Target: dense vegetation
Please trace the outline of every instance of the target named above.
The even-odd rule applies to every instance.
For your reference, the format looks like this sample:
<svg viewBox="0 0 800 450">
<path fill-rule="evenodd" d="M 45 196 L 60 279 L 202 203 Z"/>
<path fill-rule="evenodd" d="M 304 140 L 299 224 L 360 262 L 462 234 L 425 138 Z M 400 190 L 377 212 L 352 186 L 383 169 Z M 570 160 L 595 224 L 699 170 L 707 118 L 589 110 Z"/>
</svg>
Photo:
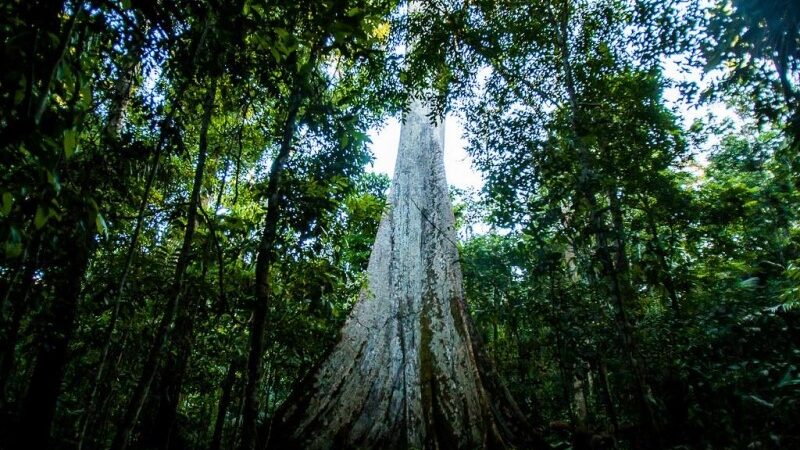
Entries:
<svg viewBox="0 0 800 450">
<path fill-rule="evenodd" d="M 456 195 L 467 297 L 477 326 L 515 398 L 545 438 L 558 448 L 799 448 L 800 437 L 800 4 L 790 0 L 534 0 L 522 2 L 427 0 L 407 4 L 393 0 L 262 1 L 258 0 L 1 0 L 0 5 L 0 244 L 0 448 L 256 448 L 268 439 L 273 414 L 295 385 L 331 346 L 364 281 L 363 273 L 385 201 L 388 178 L 364 172 L 371 158 L 367 131 L 407 108 L 410 96 L 462 117 L 474 162 L 487 181 L 480 195 Z M 721 101 L 739 116 L 722 122 L 706 115 L 690 124 L 685 114 Z M 666 88 L 679 93 L 681 109 L 664 101 Z M 665 65 L 700 77 L 664 75 Z"/>
</svg>

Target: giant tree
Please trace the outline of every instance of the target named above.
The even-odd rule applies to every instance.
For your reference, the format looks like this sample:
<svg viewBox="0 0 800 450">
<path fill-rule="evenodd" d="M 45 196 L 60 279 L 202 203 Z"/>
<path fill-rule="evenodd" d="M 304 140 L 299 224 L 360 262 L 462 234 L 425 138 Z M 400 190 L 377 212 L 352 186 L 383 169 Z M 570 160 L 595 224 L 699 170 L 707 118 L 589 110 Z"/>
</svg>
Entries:
<svg viewBox="0 0 800 450">
<path fill-rule="evenodd" d="M 525 420 L 496 375 L 471 322 L 464 298 L 455 239 L 455 224 L 444 176 L 442 131 L 430 123 L 428 111 L 416 101 L 405 118 L 388 210 L 381 222 L 368 267 L 368 282 L 342 330 L 340 342 L 289 400 L 279 414 L 277 441 L 283 446 L 314 448 L 380 447 L 385 448 L 505 448 L 538 444 Z"/>
</svg>

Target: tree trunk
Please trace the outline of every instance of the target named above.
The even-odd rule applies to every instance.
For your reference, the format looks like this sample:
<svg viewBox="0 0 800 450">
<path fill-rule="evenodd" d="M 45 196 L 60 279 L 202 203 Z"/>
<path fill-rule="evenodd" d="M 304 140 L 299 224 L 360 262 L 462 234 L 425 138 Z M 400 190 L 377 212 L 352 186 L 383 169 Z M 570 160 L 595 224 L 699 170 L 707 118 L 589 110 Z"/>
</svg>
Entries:
<svg viewBox="0 0 800 450">
<path fill-rule="evenodd" d="M 605 222 L 603 213 L 598 205 L 595 168 L 590 159 L 590 154 L 582 140 L 585 133 L 582 125 L 583 111 L 579 104 L 570 57 L 569 25 L 571 16 L 570 1 L 565 0 L 560 17 L 556 18 L 559 31 L 557 35 L 560 53 L 560 64 L 563 71 L 568 103 L 571 111 L 570 123 L 573 143 L 577 152 L 580 170 L 577 189 L 577 198 L 588 205 L 590 217 L 589 229 L 595 239 L 596 253 L 604 277 L 608 284 L 606 288 L 615 312 L 615 324 L 619 333 L 623 352 L 634 375 L 634 394 L 637 404 L 641 426 L 650 436 L 648 447 L 661 448 L 656 420 L 648 399 L 644 369 L 638 357 L 633 329 L 628 317 L 627 307 L 632 301 L 633 293 L 628 277 L 627 262 L 624 245 L 624 230 L 616 192 L 610 192 L 609 201 L 618 203 L 612 206 L 612 212 L 617 241 L 617 258 L 616 265 L 609 248 L 608 228 Z"/>
<path fill-rule="evenodd" d="M 168 139 L 168 127 L 171 126 L 179 105 L 188 86 L 186 81 L 180 85 L 172 102 L 173 107 L 161 123 L 158 138 L 145 184 L 145 188 L 139 205 L 133 232 L 127 250 L 112 306 L 110 321 L 106 329 L 104 342 L 94 379 L 94 382 L 88 403 L 79 428 L 77 439 L 77 450 L 81 450 L 89 424 L 95 411 L 100 384 L 105 374 L 105 369 L 120 317 L 123 295 L 132 266 L 142 228 L 144 224 L 145 213 L 149 203 L 151 191 L 160 168 L 161 158 Z M 117 83 L 117 89 L 106 129 L 111 136 L 117 137 L 121 126 L 133 86 L 133 74 L 126 73 L 121 76 Z M 196 42 L 194 47 L 191 67 L 195 67 L 198 49 L 202 46 L 205 36 L 205 30 Z M 144 43 L 139 42 L 132 52 L 139 56 L 144 49 Z M 140 70 L 137 63 L 130 70 L 135 71 Z"/>
<path fill-rule="evenodd" d="M 65 25 L 59 38 L 59 43 L 51 60 L 46 62 L 48 67 L 42 80 L 33 116 L 33 122 L 38 127 L 49 101 L 51 88 L 59 67 L 62 63 L 67 53 L 68 48 L 75 31 L 78 18 L 82 13 L 83 1 L 78 1 L 74 6 L 74 10 L 72 14 Z"/>
<path fill-rule="evenodd" d="M 604 360 L 602 355 L 598 355 L 596 362 L 596 369 L 597 367 L 599 381 L 598 386 L 600 392 L 600 396 L 609 421 L 611 433 L 614 440 L 616 440 L 616 435 L 620 427 L 615 405 L 613 400 L 611 388 L 608 377 L 605 360 Z"/>
<path fill-rule="evenodd" d="M 151 448 L 165 449 L 170 448 L 170 443 L 177 415 L 179 400 L 183 384 L 183 380 L 188 367 L 194 340 L 194 321 L 196 316 L 191 310 L 201 302 L 193 298 L 178 314 L 170 341 L 170 351 L 160 373 L 157 392 L 157 411 L 153 426 L 147 438 Z"/>
<path fill-rule="evenodd" d="M 57 400 L 60 393 L 67 357 L 68 344 L 72 336 L 83 276 L 88 264 L 90 250 L 93 234 L 85 230 L 67 239 L 63 247 L 56 250 L 58 254 L 44 266 L 51 268 L 45 276 L 51 278 L 53 297 L 52 302 L 44 317 L 40 318 L 47 326 L 42 334 L 34 368 L 30 380 L 21 416 L 21 429 L 16 435 L 17 445 L 24 444 L 24 448 L 49 448 L 52 423 L 55 416 Z M 72 229 L 80 229 L 76 223 Z"/>
<path fill-rule="evenodd" d="M 250 331 L 250 348 L 247 365 L 247 378 L 245 389 L 241 444 L 240 450 L 251 450 L 255 447 L 257 431 L 257 418 L 259 407 L 258 388 L 261 382 L 266 320 L 270 300 L 269 271 L 274 258 L 274 245 L 277 237 L 280 208 L 280 181 L 285 164 L 290 154 L 296 126 L 296 121 L 301 99 L 298 92 L 294 92 L 291 97 L 279 150 L 271 166 L 267 189 L 268 204 L 265 223 L 260 240 L 256 264 L 255 301 L 253 307 L 253 315 Z"/>
<path fill-rule="evenodd" d="M 212 79 L 207 96 L 204 115 L 202 121 L 198 155 L 187 217 L 187 224 L 170 291 L 170 296 L 143 368 L 142 373 L 130 399 L 111 446 L 112 450 L 123 450 L 127 448 L 130 437 L 138 418 L 139 413 L 145 401 L 166 344 L 170 329 L 181 306 L 185 274 L 190 262 L 190 252 L 196 225 L 199 199 L 208 148 L 207 141 L 208 130 L 212 115 L 217 83 L 216 79 Z"/>
<path fill-rule="evenodd" d="M 549 278 L 549 287 L 551 299 L 551 316 L 550 320 L 555 338 L 556 351 L 555 352 L 559 374 L 562 398 L 562 403 L 566 405 L 570 419 L 573 424 L 577 422 L 573 406 L 571 390 L 572 386 L 570 382 L 571 376 L 571 372 L 568 368 L 566 361 L 566 352 L 567 346 L 564 340 L 562 328 L 563 316 L 565 309 L 561 287 L 556 288 L 556 277 L 558 275 L 556 270 L 551 270 Z"/>
<path fill-rule="evenodd" d="M 145 45 L 144 39 L 140 40 L 137 39 L 123 61 L 120 68 L 122 72 L 116 81 L 114 87 L 105 130 L 108 136 L 117 138 L 121 132 L 134 88 L 134 84 L 136 79 L 140 73 Z M 142 33 L 147 34 L 146 26 Z"/>
<path fill-rule="evenodd" d="M 100 359 L 98 363 L 90 396 L 79 429 L 77 440 L 77 449 L 81 450 L 89 424 L 94 413 L 100 386 L 105 374 L 105 369 L 114 340 L 114 336 L 120 313 L 123 293 L 126 285 L 127 278 L 131 268 L 138 241 L 144 221 L 144 216 L 154 181 L 159 168 L 162 148 L 165 137 L 164 126 L 162 126 L 161 135 L 153 157 L 152 165 L 146 180 L 144 193 L 139 206 L 136 222 L 126 253 L 126 257 L 113 303 L 110 320 L 105 332 L 103 346 Z"/>
<path fill-rule="evenodd" d="M 213 434 L 209 450 L 220 450 L 226 415 L 231 402 L 232 391 L 236 377 L 237 365 L 236 360 L 232 360 L 229 365 L 228 370 L 221 387 L 221 395 L 218 405 Z"/>
<path fill-rule="evenodd" d="M 667 260 L 667 255 L 660 238 L 652 210 L 647 202 L 645 202 L 645 213 L 647 220 L 647 227 L 650 232 L 652 240 L 651 246 L 652 250 L 656 256 L 660 267 L 660 274 L 662 279 L 662 283 L 668 295 L 673 312 L 677 317 L 680 313 L 680 305 L 678 299 L 676 287 L 670 266 Z"/>
<path fill-rule="evenodd" d="M 328 449 L 333 448 L 470 448 L 531 448 L 541 445 L 504 387 L 499 381 L 474 329 L 464 300 L 453 216 L 443 165 L 442 135 L 428 120 L 424 106 L 415 102 L 403 126 L 389 208 L 381 222 L 368 267 L 368 287 L 363 290 L 342 331 L 340 340 L 328 357 L 305 381 L 276 414 L 271 447 L 276 448 Z"/>
<path fill-rule="evenodd" d="M 7 387 L 11 377 L 15 363 L 17 346 L 22 319 L 27 311 L 32 309 L 29 300 L 30 294 L 34 283 L 35 273 L 39 266 L 39 254 L 41 243 L 41 233 L 36 232 L 24 256 L 19 278 L 20 286 L 16 289 L 16 278 L 9 282 L 9 286 L 2 307 L 3 311 L 10 309 L 11 313 L 10 319 L 3 330 L 3 340 L 0 353 L 0 408 L 5 407 L 7 400 Z"/>
<path fill-rule="evenodd" d="M 609 273 L 609 278 L 613 278 L 612 292 L 615 299 L 615 313 L 623 342 L 623 349 L 628 360 L 633 374 L 641 424 L 646 432 L 643 441 L 643 446 L 650 448 L 660 448 L 660 433 L 658 423 L 649 398 L 649 388 L 647 384 L 644 366 L 639 356 L 633 327 L 627 311 L 634 303 L 635 295 L 629 276 L 630 271 L 627 256 L 627 246 L 625 229 L 619 195 L 613 187 L 608 194 L 613 226 L 616 255 L 616 261 L 607 265 L 614 268 L 614 274 Z"/>
<path fill-rule="evenodd" d="M 280 382 L 276 368 L 271 364 L 266 382 L 266 390 L 264 398 L 264 411 L 268 416 L 272 411 L 274 397 L 272 394 L 274 391 L 275 385 Z M 266 446 L 272 431 L 272 427 L 274 419 L 274 413 L 269 418 L 262 423 L 259 428 L 256 443 L 256 448 L 260 449 L 264 449 Z"/>
</svg>

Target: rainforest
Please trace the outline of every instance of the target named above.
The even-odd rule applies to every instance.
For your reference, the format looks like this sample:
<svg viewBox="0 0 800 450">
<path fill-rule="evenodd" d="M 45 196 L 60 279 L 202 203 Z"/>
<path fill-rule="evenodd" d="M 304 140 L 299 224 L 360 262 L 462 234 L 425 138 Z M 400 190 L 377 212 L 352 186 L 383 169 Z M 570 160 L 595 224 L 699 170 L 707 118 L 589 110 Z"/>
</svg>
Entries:
<svg viewBox="0 0 800 450">
<path fill-rule="evenodd" d="M 597 449 L 800 449 L 800 2 L 784 0 L 0 0 L 0 449 L 211 449 Z"/>
</svg>

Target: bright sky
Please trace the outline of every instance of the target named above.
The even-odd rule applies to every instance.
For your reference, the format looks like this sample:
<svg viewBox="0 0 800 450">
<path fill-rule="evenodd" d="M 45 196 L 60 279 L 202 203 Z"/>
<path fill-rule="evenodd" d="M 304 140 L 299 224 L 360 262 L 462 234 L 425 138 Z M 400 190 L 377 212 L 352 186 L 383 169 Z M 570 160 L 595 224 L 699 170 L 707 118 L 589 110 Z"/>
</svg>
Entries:
<svg viewBox="0 0 800 450">
<path fill-rule="evenodd" d="M 446 174 L 448 183 L 462 189 L 469 188 L 481 189 L 484 183 L 481 174 L 473 167 L 471 159 L 465 150 L 467 144 L 463 137 L 463 128 L 459 118 L 448 114 L 445 125 L 445 149 L 444 154 Z M 400 121 L 392 117 L 381 128 L 374 128 L 368 133 L 372 141 L 371 148 L 375 157 L 375 161 L 368 171 L 382 173 L 392 177 L 398 148 L 400 132 Z M 712 116 L 717 120 L 730 119 L 739 124 L 742 122 L 735 113 L 721 103 L 716 103 L 697 107 L 682 101 L 677 88 L 667 88 L 663 95 L 665 103 L 668 107 L 676 109 L 683 120 L 683 126 L 688 129 L 694 120 L 700 118 L 709 123 Z M 688 70 L 675 60 L 665 60 L 662 65 L 664 77 L 674 80 L 692 80 L 704 89 L 708 84 L 703 78 L 702 70 L 697 68 Z M 702 166 L 706 161 L 706 156 L 703 152 L 719 142 L 719 136 L 710 136 L 697 159 Z"/>
<path fill-rule="evenodd" d="M 467 142 L 462 138 L 463 128 L 456 116 L 447 115 L 445 123 L 445 145 L 444 154 L 447 182 L 459 188 L 480 188 L 484 185 L 481 175 L 473 168 L 471 159 L 465 150 Z M 372 172 L 383 173 L 392 178 L 399 142 L 401 124 L 398 119 L 392 118 L 387 121 L 382 128 L 373 128 L 368 134 L 372 141 L 371 148 L 375 157 L 373 165 L 367 169 Z"/>
</svg>

